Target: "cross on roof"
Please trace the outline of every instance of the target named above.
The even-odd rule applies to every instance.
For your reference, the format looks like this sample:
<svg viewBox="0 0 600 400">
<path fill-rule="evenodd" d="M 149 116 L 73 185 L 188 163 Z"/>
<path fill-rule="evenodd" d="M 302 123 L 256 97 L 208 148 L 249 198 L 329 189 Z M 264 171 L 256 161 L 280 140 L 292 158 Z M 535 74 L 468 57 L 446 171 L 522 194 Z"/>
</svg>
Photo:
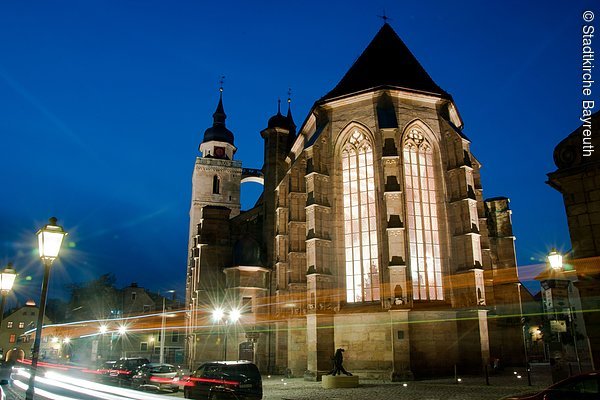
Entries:
<svg viewBox="0 0 600 400">
<path fill-rule="evenodd" d="M 392 19 L 387 16 L 384 8 L 383 12 L 383 15 L 379 15 L 378 17 L 382 19 L 384 22 L 384 24 L 387 24 L 389 20 L 390 22 Z"/>
</svg>

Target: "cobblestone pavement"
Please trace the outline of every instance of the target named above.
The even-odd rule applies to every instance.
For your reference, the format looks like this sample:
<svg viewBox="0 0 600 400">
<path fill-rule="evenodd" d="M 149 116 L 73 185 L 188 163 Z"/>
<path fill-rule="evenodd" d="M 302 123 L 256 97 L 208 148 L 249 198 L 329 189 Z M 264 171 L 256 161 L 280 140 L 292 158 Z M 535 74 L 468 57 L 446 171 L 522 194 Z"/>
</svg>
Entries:
<svg viewBox="0 0 600 400">
<path fill-rule="evenodd" d="M 527 380 L 524 375 L 520 379 L 511 371 L 506 371 L 502 374 L 490 376 L 490 386 L 486 385 L 484 377 L 478 376 L 470 376 L 462 377 L 462 382 L 458 385 L 452 378 L 421 381 L 405 381 L 406 386 L 402 383 L 371 380 L 361 380 L 359 388 L 341 389 L 323 389 L 320 382 L 308 382 L 300 378 L 287 379 L 281 376 L 263 376 L 263 400 L 343 400 L 347 399 L 356 400 L 389 400 L 393 399 L 410 400 L 464 400 L 468 399 L 487 400 L 497 400 L 509 395 L 537 391 L 551 384 L 550 376 L 546 374 L 533 374 L 532 379 L 533 386 L 527 386 Z M 10 386 L 5 386 L 7 400 L 24 400 L 23 392 L 16 390 L 11 390 Z M 161 392 L 166 398 L 183 398 L 182 392 L 174 393 Z"/>
<path fill-rule="evenodd" d="M 483 377 L 463 377 L 461 384 L 456 384 L 453 379 L 443 379 L 423 381 L 412 381 L 406 382 L 406 386 L 401 383 L 397 383 L 368 380 L 361 380 L 361 387 L 348 389 L 322 389 L 320 382 L 306 382 L 300 378 L 288 379 L 280 377 L 265 377 L 263 381 L 264 393 L 263 400 L 313 400 L 330 399 L 377 400 L 381 399 L 424 400 L 460 400 L 467 399 L 496 400 L 509 395 L 535 391 L 546 387 L 550 384 L 548 377 L 542 376 L 533 378 L 533 386 L 528 386 L 524 375 L 520 380 L 513 374 L 506 373 L 501 376 L 490 377 L 490 385 L 487 386 Z"/>
</svg>

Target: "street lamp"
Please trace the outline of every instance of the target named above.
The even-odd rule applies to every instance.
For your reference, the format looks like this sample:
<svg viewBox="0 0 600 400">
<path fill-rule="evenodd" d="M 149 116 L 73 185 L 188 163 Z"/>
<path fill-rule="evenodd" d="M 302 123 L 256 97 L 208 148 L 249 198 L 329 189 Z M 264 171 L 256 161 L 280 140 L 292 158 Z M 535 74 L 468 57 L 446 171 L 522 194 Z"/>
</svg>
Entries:
<svg viewBox="0 0 600 400">
<path fill-rule="evenodd" d="M 35 338 L 32 353 L 32 357 L 31 370 L 28 388 L 26 392 L 26 400 L 33 400 L 35 379 L 37 369 L 43 324 L 47 295 L 49 275 L 51 265 L 58 256 L 63 239 L 67 234 L 61 226 L 57 225 L 57 218 L 51 217 L 48 224 L 37 232 L 39 248 L 39 254 L 44 266 L 44 275 L 42 283 L 40 302 L 38 313 Z"/>
<path fill-rule="evenodd" d="M 15 270 L 12 266 L 12 263 L 8 263 L 7 267 L 0 273 L 0 291 L 2 298 L 0 305 L 0 329 L 2 328 L 3 316 L 6 298 L 6 297 L 12 288 L 17 274 Z"/>
<path fill-rule="evenodd" d="M 223 356 L 223 360 L 226 361 L 227 359 L 227 342 L 229 330 L 229 325 L 234 324 L 239 320 L 241 316 L 241 311 L 235 307 L 227 312 L 220 308 L 217 308 L 212 311 L 212 318 L 214 323 L 221 325 L 221 321 L 225 327 L 224 331 Z"/>
<path fill-rule="evenodd" d="M 163 364 L 164 362 L 164 347 L 166 339 L 165 336 L 166 314 L 166 303 L 165 301 L 166 299 L 163 295 L 163 308 L 162 312 L 161 329 L 160 351 L 159 354 L 159 363 Z M 169 290 L 165 292 L 168 293 L 173 293 L 176 291 L 174 290 Z"/>
<path fill-rule="evenodd" d="M 529 387 L 532 385 L 531 381 L 531 377 L 529 360 L 527 348 L 526 331 L 526 319 L 523 314 L 523 310 L 521 292 L 522 285 L 519 281 L 517 284 L 518 288 L 518 292 L 519 306 L 521 320 L 522 328 L 522 335 L 525 360 L 525 365 L 527 374 L 528 382 Z"/>
<path fill-rule="evenodd" d="M 550 265 L 553 270 L 559 271 L 563 269 L 563 257 L 557 250 L 553 248 L 547 257 Z"/>
</svg>

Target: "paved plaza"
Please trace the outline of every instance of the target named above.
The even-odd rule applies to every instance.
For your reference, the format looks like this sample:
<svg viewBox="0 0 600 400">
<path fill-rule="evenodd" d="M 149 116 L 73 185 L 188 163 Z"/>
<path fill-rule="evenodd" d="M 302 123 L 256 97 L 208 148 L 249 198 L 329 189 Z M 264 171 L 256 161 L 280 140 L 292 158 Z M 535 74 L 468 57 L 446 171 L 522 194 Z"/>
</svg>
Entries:
<svg viewBox="0 0 600 400">
<path fill-rule="evenodd" d="M 508 395 L 533 391 L 544 388 L 551 383 L 548 376 L 544 375 L 532 376 L 533 385 L 529 387 L 525 376 L 518 378 L 510 371 L 505 371 L 500 375 L 490 376 L 490 386 L 486 385 L 485 377 L 463 377 L 461 384 L 456 384 L 453 378 L 422 381 L 406 381 L 406 386 L 402 383 L 367 380 L 361 380 L 361 387 L 348 389 L 321 389 L 321 382 L 306 382 L 300 378 L 288 379 L 281 377 L 264 377 L 264 400 L 297 400 L 338 399 L 369 400 L 390 399 L 417 400 L 460 400 L 467 399 L 496 400 Z"/>
<path fill-rule="evenodd" d="M 299 378 L 286 378 L 282 376 L 271 376 L 267 375 L 263 377 L 264 400 L 316 400 L 327 399 L 377 400 L 381 399 L 424 400 L 462 400 L 466 399 L 491 400 L 497 400 L 509 395 L 534 391 L 547 387 L 551 382 L 548 371 L 535 371 L 532 375 L 532 387 L 528 386 L 526 377 L 523 370 L 514 370 L 510 369 L 489 377 L 490 385 L 486 385 L 484 376 L 463 376 L 460 383 L 456 383 L 453 377 L 442 379 L 400 382 L 395 382 L 372 380 L 361 380 L 360 387 L 345 389 L 323 389 L 320 382 L 309 382 Z M 20 390 L 7 387 L 7 400 L 21 400 L 25 397 Z M 184 398 L 181 391 L 177 393 L 160 392 L 166 398 Z"/>
</svg>

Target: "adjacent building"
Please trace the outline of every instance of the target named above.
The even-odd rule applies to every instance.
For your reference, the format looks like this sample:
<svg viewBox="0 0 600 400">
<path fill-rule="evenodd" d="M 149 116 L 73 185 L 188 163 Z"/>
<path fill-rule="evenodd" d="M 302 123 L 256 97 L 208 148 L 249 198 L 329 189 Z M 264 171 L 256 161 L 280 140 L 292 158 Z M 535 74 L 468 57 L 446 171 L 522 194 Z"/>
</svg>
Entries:
<svg viewBox="0 0 600 400">
<path fill-rule="evenodd" d="M 2 350 L 2 360 L 18 360 L 31 356 L 31 349 L 33 345 L 33 340 L 28 336 L 22 335 L 28 330 L 35 329 L 39 310 L 33 300 L 28 300 L 23 307 L 19 307 L 4 318 L 2 322 L 2 327 L 0 327 L 0 347 Z M 47 318 L 44 318 L 44 324 L 51 323 Z"/>
<path fill-rule="evenodd" d="M 600 285 L 600 153 L 593 152 L 592 138 L 600 138 L 600 111 L 587 117 L 585 122 L 557 145 L 554 151 L 554 161 L 558 170 L 548 174 L 548 184 L 562 194 L 564 202 L 572 248 L 565 262 L 565 270 L 563 278 L 573 281 L 574 285 L 567 286 L 568 293 L 566 297 L 575 295 L 581 300 L 581 308 L 577 307 L 577 318 L 583 318 L 593 361 L 592 368 L 600 368 L 600 295 L 598 289 Z"/>
<path fill-rule="evenodd" d="M 505 365 L 523 364 L 523 339 L 521 330 L 518 279 L 509 198 L 503 197 L 484 199 L 481 178 L 481 164 L 471 152 L 471 140 L 463 131 L 463 121 L 451 96 L 435 83 L 387 22 L 333 90 L 317 100 L 298 129 L 289 106 L 285 116 L 279 109 L 260 133 L 264 144 L 264 164 L 260 170 L 244 168 L 236 158 L 235 134 L 227 128 L 222 93 L 210 127 L 204 133 L 193 170 L 186 291 L 186 352 L 189 368 L 209 359 L 253 359 L 262 370 L 316 379 L 331 369 L 331 358 L 337 348 L 345 348 L 345 368 L 363 376 L 398 379 L 451 373 L 456 365 L 460 372 L 478 371 L 493 358 L 500 358 Z M 248 211 L 240 211 L 240 185 L 247 180 L 263 182 L 264 190 L 256 205 Z M 211 319 L 210 314 L 215 308 L 224 312 L 223 318 Z M 229 318 L 239 311 L 241 318 Z"/>
</svg>

